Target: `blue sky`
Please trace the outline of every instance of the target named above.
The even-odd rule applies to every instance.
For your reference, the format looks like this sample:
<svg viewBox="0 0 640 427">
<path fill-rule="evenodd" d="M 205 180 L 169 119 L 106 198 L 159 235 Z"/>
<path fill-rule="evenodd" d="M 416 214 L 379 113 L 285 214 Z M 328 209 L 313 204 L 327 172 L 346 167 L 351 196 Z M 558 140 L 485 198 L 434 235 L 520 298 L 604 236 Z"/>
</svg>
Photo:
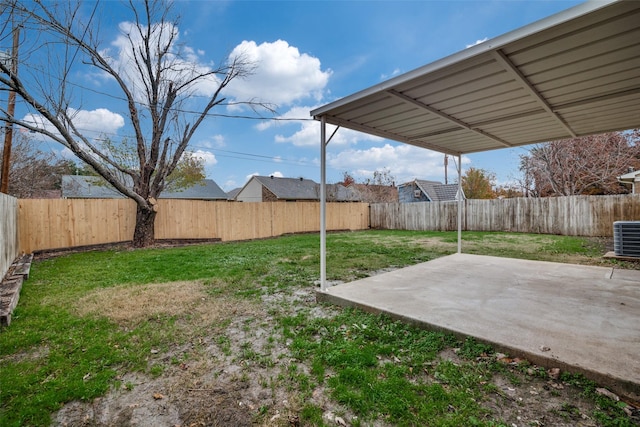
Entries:
<svg viewBox="0 0 640 427">
<path fill-rule="evenodd" d="M 459 51 L 479 41 L 497 36 L 576 5 L 579 1 L 289 1 L 185 1 L 176 1 L 175 6 L 181 16 L 179 41 L 192 50 L 194 61 L 202 63 L 220 63 L 229 53 L 241 51 L 255 62 L 257 69 L 249 78 L 233 83 L 225 95 L 231 99 L 255 98 L 278 105 L 276 117 L 290 120 L 259 120 L 213 117 L 204 122 L 192 141 L 190 150 L 205 159 L 207 177 L 213 179 L 226 191 L 242 186 L 253 174 L 320 179 L 319 154 L 319 124 L 309 119 L 310 110 Z M 416 178 L 444 181 L 443 155 L 426 150 L 342 129 L 328 146 L 328 182 L 339 182 L 344 172 L 349 172 L 358 180 L 370 178 L 375 170 L 388 169 L 399 184 Z M 82 93 L 78 116 L 110 135 L 125 137 L 132 134 L 121 108 L 99 96 L 105 83 L 88 75 L 82 87 L 93 88 Z M 505 183 L 518 176 L 518 155 L 526 153 L 526 147 L 470 155 L 463 158 L 463 170 L 471 166 L 486 169 L 497 174 L 498 183 Z M 104 43 L 114 47 L 120 23 L 130 18 L 117 2 L 108 2 L 108 12 L 99 16 Z M 222 107 L 212 113 L 234 115 L 251 115 L 250 111 Z M 454 162 L 450 162 L 449 178 L 454 175 Z"/>
</svg>

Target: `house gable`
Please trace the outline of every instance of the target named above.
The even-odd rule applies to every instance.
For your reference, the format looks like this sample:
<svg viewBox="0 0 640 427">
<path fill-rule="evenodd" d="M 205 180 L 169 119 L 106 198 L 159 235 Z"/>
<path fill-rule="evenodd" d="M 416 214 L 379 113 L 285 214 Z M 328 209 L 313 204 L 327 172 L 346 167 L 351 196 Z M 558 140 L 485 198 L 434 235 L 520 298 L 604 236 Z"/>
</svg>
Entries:
<svg viewBox="0 0 640 427">
<path fill-rule="evenodd" d="M 431 201 L 427 194 L 423 189 L 419 187 L 416 181 L 405 183 L 398 186 L 398 195 L 400 203 L 405 203 L 418 202 Z"/>
<path fill-rule="evenodd" d="M 405 203 L 431 201 L 436 202 L 453 201 L 457 201 L 458 188 L 458 184 L 443 184 L 437 181 L 419 180 L 415 180 L 398 186 L 399 197 L 400 203 Z"/>
<path fill-rule="evenodd" d="M 301 178 L 288 178 L 256 176 L 255 179 L 257 180 L 275 196 L 279 201 L 286 200 L 290 201 L 301 200 L 319 200 L 318 184 L 312 180 Z"/>
<path fill-rule="evenodd" d="M 242 202 L 262 202 L 262 190 L 263 186 L 259 180 L 255 179 L 255 176 L 250 178 L 248 182 L 240 189 L 236 195 L 235 200 Z"/>
<path fill-rule="evenodd" d="M 305 200 L 318 201 L 319 197 L 318 184 L 311 180 L 300 178 L 286 178 L 259 176 L 253 176 L 238 193 L 235 200 L 246 202 L 277 201 L 301 201 Z"/>
</svg>

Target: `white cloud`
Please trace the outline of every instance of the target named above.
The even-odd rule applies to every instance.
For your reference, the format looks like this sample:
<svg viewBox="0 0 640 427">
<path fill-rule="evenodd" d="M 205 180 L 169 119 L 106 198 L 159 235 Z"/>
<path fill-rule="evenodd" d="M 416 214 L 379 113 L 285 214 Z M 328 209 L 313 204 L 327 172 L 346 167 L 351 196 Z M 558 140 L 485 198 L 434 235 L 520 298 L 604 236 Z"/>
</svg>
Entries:
<svg viewBox="0 0 640 427">
<path fill-rule="evenodd" d="M 258 131 L 263 131 L 273 127 L 282 126 L 293 123 L 303 123 L 311 119 L 310 115 L 310 111 L 316 107 L 295 106 L 275 119 L 277 120 L 269 120 L 258 123 L 255 127 Z"/>
<path fill-rule="evenodd" d="M 476 40 L 476 42 L 471 44 L 468 44 L 467 43 L 466 48 L 469 48 L 479 44 L 483 43 L 488 40 L 488 37 L 484 37 L 486 38 Z"/>
<path fill-rule="evenodd" d="M 226 146 L 226 144 L 225 137 L 222 135 L 214 135 L 212 138 L 213 144 L 214 142 L 214 147 L 218 148 L 222 148 Z"/>
<path fill-rule="evenodd" d="M 406 144 L 394 145 L 388 143 L 383 146 L 360 149 L 347 149 L 336 154 L 328 153 L 327 158 L 328 166 L 335 170 L 346 171 L 353 174 L 356 179 L 360 180 L 373 177 L 373 172 L 387 168 L 391 175 L 395 177 L 397 184 L 417 179 L 424 179 L 444 181 L 444 154 Z M 448 171 L 449 182 L 453 182 L 457 177 L 454 160 L 450 157 Z M 465 164 L 471 162 L 464 156 L 461 163 Z"/>
<path fill-rule="evenodd" d="M 223 189 L 227 192 L 239 187 L 239 186 L 235 180 L 236 179 L 228 179 L 222 186 Z"/>
<path fill-rule="evenodd" d="M 279 134 L 275 136 L 275 142 L 280 143 L 289 143 L 299 147 L 304 147 L 319 146 L 320 142 L 320 123 L 316 121 L 301 122 L 300 130 L 291 135 L 287 136 Z M 360 142 L 368 141 L 371 142 L 382 142 L 383 138 L 345 128 L 340 128 L 330 141 L 330 146 L 339 146 L 354 145 Z M 336 127 L 332 125 L 327 125 L 326 130 L 326 137 L 329 138 L 333 133 Z"/>
<path fill-rule="evenodd" d="M 262 174 L 258 172 L 254 172 L 246 176 L 245 180 L 245 184 L 254 176 L 270 176 L 277 177 L 281 178 L 284 177 L 283 173 L 279 171 L 273 171 L 275 172 L 264 174 Z"/>
<path fill-rule="evenodd" d="M 278 40 L 272 43 L 265 42 L 259 45 L 252 41 L 244 41 L 232 50 L 231 57 L 242 56 L 256 65 L 255 73 L 243 79 L 236 79 L 228 86 L 225 92 L 240 101 L 255 100 L 281 105 L 288 105 L 296 101 L 311 97 L 317 101 L 322 99 L 324 89 L 331 74 L 331 70 L 322 71 L 319 59 L 299 51 L 296 47 L 289 45 L 285 40 Z"/>
<path fill-rule="evenodd" d="M 89 139 L 96 138 L 102 135 L 111 135 L 116 134 L 118 130 L 124 126 L 125 122 L 123 117 L 119 114 L 115 113 L 103 108 L 89 111 L 69 109 L 68 114 L 72 119 L 73 123 L 80 133 Z M 22 121 L 48 131 L 56 135 L 60 135 L 56 128 L 47 120 L 42 115 L 29 113 L 23 117 Z M 34 139 L 43 140 L 49 139 L 41 134 L 32 134 Z"/>
<path fill-rule="evenodd" d="M 165 76 L 163 82 L 171 81 L 178 84 L 186 82 L 199 75 L 209 72 L 212 68 L 207 64 L 202 63 L 200 59 L 203 52 L 178 43 L 180 33 L 178 28 L 169 22 L 163 25 L 157 24 L 151 24 L 151 45 L 166 46 L 167 43 L 171 43 L 167 53 L 163 59 L 163 64 Z M 137 51 L 132 46 L 138 47 L 142 46 L 142 39 L 141 32 L 145 32 L 146 28 L 137 28 L 134 22 L 120 22 L 119 27 L 120 33 L 110 45 L 114 48 L 103 50 L 102 55 L 109 59 L 110 64 L 133 90 L 135 96 L 140 100 L 145 101 L 144 88 L 139 71 L 135 64 L 142 62 Z M 186 87 L 186 91 L 196 95 L 213 95 L 219 84 L 219 79 L 213 75 L 198 79 Z M 152 62 L 158 58 L 151 58 Z M 158 51 L 151 54 L 156 55 Z"/>
<path fill-rule="evenodd" d="M 200 149 L 193 152 L 193 156 L 203 159 L 205 164 L 205 168 L 210 168 L 216 165 L 218 162 L 214 154 L 208 151 L 202 150 Z"/>
<path fill-rule="evenodd" d="M 381 80 L 385 80 L 398 75 L 401 74 L 401 70 L 399 68 L 395 68 L 391 73 L 392 74 L 387 74 L 385 73 L 381 74 L 380 78 Z"/>
<path fill-rule="evenodd" d="M 302 147 L 310 147 L 319 146 L 320 142 L 320 122 L 310 119 L 309 112 L 316 107 L 309 107 L 299 106 L 292 108 L 276 119 L 285 119 L 281 121 L 276 120 L 261 122 L 255 127 L 259 130 L 263 131 L 275 127 L 281 127 L 294 125 L 299 126 L 299 130 L 290 135 L 277 134 L 274 138 L 276 143 L 289 143 L 295 146 Z M 355 131 L 345 128 L 340 128 L 330 141 L 330 145 L 342 146 L 355 144 L 366 141 L 373 142 L 382 142 L 383 138 Z M 332 135 L 337 126 L 327 125 L 326 132 L 327 139 Z"/>
<path fill-rule="evenodd" d="M 218 135 L 213 135 L 207 138 L 200 140 L 196 143 L 191 145 L 195 148 L 200 148 L 202 147 L 211 149 L 218 148 L 224 148 L 226 145 L 225 135 L 216 134 Z"/>
<path fill-rule="evenodd" d="M 77 158 L 74 153 L 70 150 L 65 147 L 59 151 L 53 150 L 57 154 L 64 159 L 69 160 L 76 160 Z"/>
<path fill-rule="evenodd" d="M 117 132 L 117 130 L 123 127 L 125 123 L 124 119 L 120 114 L 111 112 L 107 109 L 99 108 L 91 111 L 83 110 L 70 110 L 69 114 L 72 118 L 74 125 L 81 131 L 86 131 L 98 133 L 113 134 Z"/>
</svg>

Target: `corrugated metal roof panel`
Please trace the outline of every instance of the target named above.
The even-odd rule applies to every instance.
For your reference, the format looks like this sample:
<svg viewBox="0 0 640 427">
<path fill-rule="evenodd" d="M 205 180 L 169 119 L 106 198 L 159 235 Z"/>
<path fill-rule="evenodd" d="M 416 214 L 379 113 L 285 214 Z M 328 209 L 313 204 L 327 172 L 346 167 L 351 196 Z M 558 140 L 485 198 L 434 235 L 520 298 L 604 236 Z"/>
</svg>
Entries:
<svg viewBox="0 0 640 427">
<path fill-rule="evenodd" d="M 503 71 L 494 60 L 489 59 L 479 66 L 468 67 L 465 63 L 464 69 L 460 70 L 452 69 L 450 76 L 432 81 L 424 80 L 417 81 L 419 85 L 415 87 L 399 88 L 395 89 L 406 95 L 418 100 L 425 98 L 432 102 L 439 102 L 460 96 L 467 95 L 476 91 L 502 84 L 508 81 Z"/>
<path fill-rule="evenodd" d="M 590 14 L 522 39 L 502 48 L 502 49 L 518 66 L 542 60 L 541 65 L 554 57 L 563 59 L 568 62 L 580 61 L 585 55 L 588 57 L 606 52 L 606 46 L 614 46 L 620 43 L 619 39 L 627 34 L 637 31 L 637 22 L 640 12 L 636 5 L 620 3 L 611 7 L 605 7 Z"/>
</svg>

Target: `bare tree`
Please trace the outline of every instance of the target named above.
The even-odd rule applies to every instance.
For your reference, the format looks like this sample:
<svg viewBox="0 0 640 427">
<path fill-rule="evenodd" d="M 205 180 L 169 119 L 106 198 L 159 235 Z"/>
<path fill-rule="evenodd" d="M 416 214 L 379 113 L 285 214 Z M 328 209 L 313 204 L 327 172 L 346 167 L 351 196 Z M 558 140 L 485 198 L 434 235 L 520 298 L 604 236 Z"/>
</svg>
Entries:
<svg viewBox="0 0 640 427">
<path fill-rule="evenodd" d="M 65 146 L 121 193 L 137 203 L 137 212 L 133 243 L 138 248 L 154 242 L 154 223 L 157 211 L 157 198 L 167 186 L 167 179 L 177 167 L 194 134 L 213 108 L 225 103 L 224 90 L 234 79 L 242 78 L 252 73 L 255 66 L 242 56 L 229 57 L 217 66 L 199 64 L 191 58 L 193 52 L 178 43 L 178 18 L 172 14 L 172 4 L 162 0 L 128 1 L 128 22 L 120 24 L 120 34 L 117 46 L 104 44 L 101 38 L 98 17 L 104 12 L 101 3 L 59 2 L 36 0 L 0 0 L 0 9 L 3 16 L 13 15 L 13 20 L 21 26 L 22 41 L 19 75 L 12 75 L 8 67 L 0 63 L 0 84 L 14 91 L 30 112 L 20 118 L 7 114 L 7 110 L 0 110 L 0 120 L 40 134 Z M 133 136 L 119 141 L 104 137 L 100 138 L 77 125 L 88 75 L 109 83 L 117 89 L 104 94 L 106 104 L 120 102 Z M 12 34 L 7 18 L 0 30 L 0 44 Z M 121 162 L 123 152 L 131 153 L 134 162 Z M 268 106 L 248 101 L 243 103 L 255 108 Z M 194 107 L 193 99 L 204 99 L 198 107 Z"/>
<path fill-rule="evenodd" d="M 390 169 L 385 167 L 381 170 L 377 170 L 373 172 L 373 177 L 365 179 L 363 184 L 359 185 L 355 184 L 357 188 L 364 197 L 363 201 L 371 203 L 392 203 L 398 201 L 398 193 L 395 184 L 395 178 L 391 173 Z"/>
<path fill-rule="evenodd" d="M 617 132 L 540 144 L 531 149 L 528 155 L 521 156 L 520 169 L 524 176 L 523 182 L 528 184 L 527 193 L 542 197 L 549 196 L 561 196 L 593 194 L 615 194 L 629 192 L 617 181 L 617 177 L 627 172 L 629 168 L 636 168 L 640 166 L 640 148 L 638 130 L 627 132 Z"/>
<path fill-rule="evenodd" d="M 39 149 L 34 141 L 24 134 L 18 133 L 13 139 L 13 143 L 9 175 L 9 183 L 8 194 L 18 198 L 44 198 L 53 197 L 52 194 L 60 191 L 62 174 L 72 173 L 74 166 L 73 162 L 65 161 L 52 152 Z"/>
<path fill-rule="evenodd" d="M 366 178 L 359 182 L 356 181 L 350 173 L 344 171 L 343 178 L 343 185 L 352 187 L 358 194 L 361 201 L 369 203 L 392 203 L 398 201 L 398 193 L 395 184 L 395 178 L 391 173 L 390 169 L 385 167 L 381 170 L 375 170 L 370 178 Z"/>
</svg>

